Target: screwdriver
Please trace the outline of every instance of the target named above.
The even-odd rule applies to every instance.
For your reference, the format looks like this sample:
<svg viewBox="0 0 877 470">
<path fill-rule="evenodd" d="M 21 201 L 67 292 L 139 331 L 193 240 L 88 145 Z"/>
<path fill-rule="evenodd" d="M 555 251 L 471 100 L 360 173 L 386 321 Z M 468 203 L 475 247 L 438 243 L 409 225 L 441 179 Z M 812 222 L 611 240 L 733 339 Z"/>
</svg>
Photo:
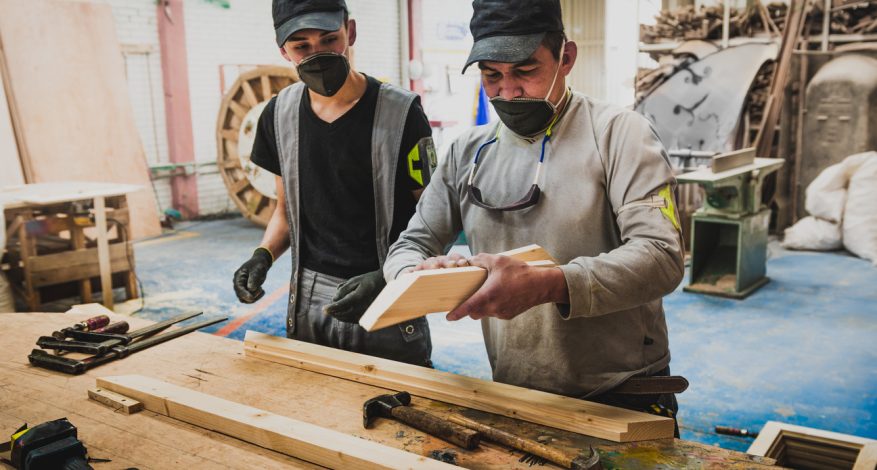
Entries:
<svg viewBox="0 0 877 470">
<path fill-rule="evenodd" d="M 99 315 L 75 324 L 74 325 L 52 333 L 52 336 L 57 339 L 62 340 L 67 337 L 70 331 L 91 331 L 105 327 L 111 322 L 107 315 Z"/>
</svg>

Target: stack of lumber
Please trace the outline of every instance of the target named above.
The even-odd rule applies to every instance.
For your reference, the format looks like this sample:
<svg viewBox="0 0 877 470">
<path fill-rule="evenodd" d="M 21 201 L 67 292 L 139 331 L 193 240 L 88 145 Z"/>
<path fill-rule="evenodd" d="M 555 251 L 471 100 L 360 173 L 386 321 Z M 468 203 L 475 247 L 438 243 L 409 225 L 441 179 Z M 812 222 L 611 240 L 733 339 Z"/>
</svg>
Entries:
<svg viewBox="0 0 877 470">
<path fill-rule="evenodd" d="M 830 15 L 830 25 L 829 30 L 830 34 L 870 34 L 877 33 L 877 1 L 837 0 L 833 0 Z M 816 1 L 811 16 L 809 33 L 813 35 L 822 33 L 822 29 L 824 14 L 824 4 Z"/>
<path fill-rule="evenodd" d="M 662 40 L 721 39 L 722 34 L 724 7 L 720 4 L 716 6 L 702 6 L 698 8 L 690 6 L 671 11 L 665 10 L 655 17 L 656 25 L 641 25 L 641 41 L 647 44 L 661 42 Z M 757 1 L 744 9 L 731 8 L 730 14 L 729 31 L 730 37 L 746 36 L 750 37 L 762 33 L 776 33 L 783 23 L 786 12 L 786 5 L 781 3 L 771 3 L 766 6 Z"/>
<path fill-rule="evenodd" d="M 461 376 L 432 369 L 330 348 L 299 341 L 267 335 L 253 331 L 247 331 L 244 344 L 246 356 L 393 390 L 405 390 L 414 395 L 562 429 L 617 442 L 629 442 L 673 437 L 674 427 L 672 419 L 520 387 Z"/>
<path fill-rule="evenodd" d="M 777 422 L 768 421 L 748 450 L 749 454 L 773 458 L 777 460 L 777 464 L 805 470 L 812 469 L 840 469 L 873 470 L 877 464 L 877 440 Z"/>
<path fill-rule="evenodd" d="M 663 11 L 655 17 L 656 25 L 641 25 L 641 41 L 648 44 L 671 40 L 687 40 L 694 39 L 717 40 L 722 38 L 723 5 L 719 4 L 715 6 L 689 6 L 671 11 Z M 766 5 L 758 1 L 743 9 L 730 8 L 729 37 L 754 37 L 765 33 L 778 34 L 784 28 L 789 5 L 779 2 L 772 2 Z M 830 34 L 867 34 L 877 32 L 877 1 L 834 0 L 831 9 Z M 823 0 L 817 0 L 810 3 L 805 34 L 814 35 L 821 34 L 823 25 L 824 5 Z"/>
</svg>

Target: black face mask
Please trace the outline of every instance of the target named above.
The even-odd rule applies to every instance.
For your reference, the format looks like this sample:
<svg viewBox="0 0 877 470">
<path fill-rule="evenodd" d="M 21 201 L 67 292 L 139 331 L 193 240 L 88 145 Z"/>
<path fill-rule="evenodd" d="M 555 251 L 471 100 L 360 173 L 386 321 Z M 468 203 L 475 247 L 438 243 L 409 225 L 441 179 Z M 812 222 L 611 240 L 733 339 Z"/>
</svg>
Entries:
<svg viewBox="0 0 877 470">
<path fill-rule="evenodd" d="M 564 46 L 561 46 L 557 69 L 552 80 L 552 85 L 544 99 L 527 98 L 504 99 L 498 96 L 490 99 L 501 121 L 512 131 L 521 136 L 527 137 L 535 135 L 544 131 L 549 127 L 558 107 L 548 100 L 551 93 L 562 63 L 562 57 Z"/>
<path fill-rule="evenodd" d="M 548 100 L 525 98 L 516 98 L 511 100 L 495 97 L 490 100 L 503 124 L 516 134 L 526 137 L 535 135 L 547 129 L 555 113 L 555 108 Z"/>
<path fill-rule="evenodd" d="M 312 55 L 301 61 L 297 67 L 298 75 L 308 88 L 318 94 L 329 97 L 333 96 L 341 89 L 347 78 L 350 68 L 348 60 L 344 55 L 330 52 L 323 52 Z"/>
</svg>

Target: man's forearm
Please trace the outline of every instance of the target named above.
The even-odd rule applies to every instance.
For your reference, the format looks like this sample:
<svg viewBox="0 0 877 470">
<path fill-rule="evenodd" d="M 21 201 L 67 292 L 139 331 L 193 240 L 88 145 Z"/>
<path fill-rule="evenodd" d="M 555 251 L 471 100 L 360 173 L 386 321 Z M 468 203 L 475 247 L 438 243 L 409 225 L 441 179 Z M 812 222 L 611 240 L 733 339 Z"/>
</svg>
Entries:
<svg viewBox="0 0 877 470">
<path fill-rule="evenodd" d="M 271 217 L 267 226 L 260 245 L 270 251 L 274 259 L 280 257 L 290 246 L 288 222 L 286 217 L 285 208 L 278 205 Z"/>
</svg>

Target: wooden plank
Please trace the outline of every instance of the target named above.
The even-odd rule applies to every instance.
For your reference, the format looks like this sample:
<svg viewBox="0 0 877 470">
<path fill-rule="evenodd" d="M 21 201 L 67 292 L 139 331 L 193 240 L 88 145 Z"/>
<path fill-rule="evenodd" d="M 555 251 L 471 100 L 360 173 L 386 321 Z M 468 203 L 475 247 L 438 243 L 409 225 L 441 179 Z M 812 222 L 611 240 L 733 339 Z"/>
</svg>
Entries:
<svg viewBox="0 0 877 470">
<path fill-rule="evenodd" d="M 374 331 L 432 313 L 443 313 L 453 310 L 477 291 L 487 278 L 487 272 L 484 268 L 469 266 L 465 267 L 425 270 L 402 274 L 387 285 L 369 307 L 360 319 L 359 324 L 368 331 Z M 548 260 L 527 262 L 532 266 L 553 267 L 555 263 Z"/>
<path fill-rule="evenodd" d="M 672 419 L 510 385 L 482 380 L 298 341 L 247 331 L 245 339 L 245 354 L 249 356 L 393 390 L 405 390 L 415 395 L 523 420 L 618 442 L 625 442 L 673 437 L 674 428 Z"/>
<path fill-rule="evenodd" d="M 126 414 L 130 414 L 138 412 L 144 409 L 143 404 L 140 402 L 131 398 L 99 387 L 95 387 L 88 390 L 88 395 L 90 399 L 94 400 Z"/>
<path fill-rule="evenodd" d="M 761 127 L 757 135 L 755 144 L 757 157 L 771 157 L 775 130 L 780 114 L 785 94 L 785 89 L 788 84 L 792 55 L 798 44 L 805 23 L 805 19 L 809 5 L 805 2 L 798 2 L 792 1 L 789 5 L 787 13 L 780 51 L 777 60 L 777 64 L 773 74 L 767 99 L 762 115 Z"/>
<path fill-rule="evenodd" d="M 332 468 L 384 468 L 391 469 L 406 468 L 441 469 L 454 468 L 451 465 L 329 429 L 262 410 L 143 376 L 130 375 L 97 378 L 98 386 L 132 397 L 142 402 L 148 410 L 289 455 Z"/>
<path fill-rule="evenodd" d="M 18 111 L 12 116 L 15 129 L 20 130 L 21 138 L 16 138 L 27 183 L 59 181 L 91 181 L 99 169 L 102 181 L 140 185 L 142 189 L 130 195 L 133 239 L 161 234 L 155 198 L 151 191 L 150 176 L 127 89 L 123 60 L 110 5 L 87 2 L 76 2 L 0 0 L 0 32 L 6 72 L 4 83 L 14 93 L 6 95 L 11 107 Z M 63 37 L 64 41 L 46 41 L 47 37 Z"/>
<path fill-rule="evenodd" d="M 71 239 L 73 243 L 73 247 L 75 250 L 86 249 L 86 238 L 82 227 L 75 224 L 71 224 Z M 84 279 L 77 281 L 79 282 L 80 296 L 82 302 L 86 304 L 92 303 L 92 291 L 90 279 Z"/>
<path fill-rule="evenodd" d="M 85 315 L 89 317 L 100 315 L 112 315 L 114 312 L 108 309 L 104 306 L 98 303 L 86 303 L 74 305 L 65 313 L 76 315 Z"/>
<path fill-rule="evenodd" d="M 486 279 L 487 271 L 481 267 L 467 266 L 467 267 L 426 270 L 402 274 L 387 285 L 369 307 L 360 319 L 359 324 L 368 331 L 373 331 L 432 313 L 448 312 L 454 309 L 476 292 Z M 551 256 L 539 245 L 530 245 L 524 247 L 500 253 L 536 266 L 550 267 L 557 265 Z"/>
<path fill-rule="evenodd" d="M 713 173 L 718 173 L 754 163 L 755 155 L 755 148 L 753 147 L 743 149 L 718 155 L 712 158 L 711 163 L 711 169 Z"/>
<path fill-rule="evenodd" d="M 69 281 L 91 279 L 89 278 L 100 276 L 100 268 L 97 262 L 98 256 L 98 248 L 89 248 L 33 257 L 29 258 L 32 280 L 35 287 L 46 286 Z M 115 272 L 122 272 L 131 270 L 128 258 L 133 249 L 130 241 L 125 243 L 116 243 L 109 245 L 110 261 L 110 271 Z"/>
<path fill-rule="evenodd" d="M 46 212 L 66 212 L 70 210 L 64 203 L 76 201 L 86 201 L 90 202 L 96 197 L 122 197 L 126 194 L 135 192 L 143 188 L 137 185 L 86 181 L 61 181 L 55 182 L 28 184 L 3 188 L 0 192 L 0 199 L 6 209 L 39 206 L 59 206 L 57 207 L 40 207 Z"/>
<path fill-rule="evenodd" d="M 94 210 L 97 235 L 97 246 L 98 260 L 100 275 L 100 280 L 103 303 L 107 308 L 112 309 L 113 305 L 112 280 L 111 277 L 111 265 L 107 232 L 106 210 L 105 197 L 94 197 Z"/>
</svg>

